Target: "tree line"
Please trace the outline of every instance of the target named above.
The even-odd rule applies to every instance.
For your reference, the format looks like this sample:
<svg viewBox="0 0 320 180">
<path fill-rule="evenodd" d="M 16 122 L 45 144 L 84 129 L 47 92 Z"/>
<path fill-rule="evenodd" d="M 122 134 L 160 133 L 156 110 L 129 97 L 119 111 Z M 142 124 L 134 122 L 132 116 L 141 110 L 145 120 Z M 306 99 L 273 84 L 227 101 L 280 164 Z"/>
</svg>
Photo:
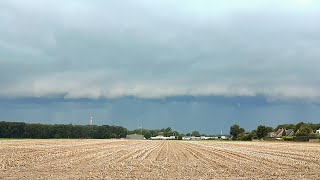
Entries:
<svg viewBox="0 0 320 180">
<path fill-rule="evenodd" d="M 119 126 L 114 126 L 104 125 L 100 126 L 92 125 L 83 125 L 61 124 L 57 124 L 53 125 L 47 124 L 31 124 L 20 122 L 8 122 L 0 121 L 0 138 L 37 138 L 41 139 L 56 138 L 92 138 L 97 139 L 120 138 L 125 138 L 127 134 L 128 130 L 126 128 Z"/>
<path fill-rule="evenodd" d="M 184 133 L 179 133 L 178 131 L 174 130 L 170 127 L 166 127 L 168 128 L 156 129 L 137 129 L 129 131 L 129 134 L 139 134 L 143 135 L 146 139 L 151 139 L 149 138 L 154 137 L 160 135 L 161 135 L 165 137 L 175 136 L 176 138 L 176 139 L 180 140 L 185 136 L 196 136 L 194 137 L 207 136 L 204 134 L 200 134 L 200 132 L 198 131 L 193 131 L 190 133 L 182 134 Z"/>
<path fill-rule="evenodd" d="M 38 139 L 61 138 L 70 138 L 74 139 L 79 138 L 105 139 L 114 138 L 125 138 L 127 134 L 142 134 L 147 140 L 151 137 L 162 135 L 166 137 L 175 136 L 179 139 L 186 135 L 174 130 L 170 127 L 159 129 L 141 129 L 129 130 L 123 127 L 119 126 L 114 126 L 104 125 L 100 126 L 94 125 L 83 125 L 61 124 L 53 124 L 55 125 L 47 124 L 32 124 L 21 122 L 10 122 L 0 121 L 0 138 L 33 138 Z M 187 133 L 186 136 L 200 136 L 200 133 L 198 131 L 194 131 L 191 133 Z"/>
<path fill-rule="evenodd" d="M 175 136 L 180 140 L 184 136 L 205 136 L 205 134 L 201 134 L 197 131 L 193 131 L 192 133 L 183 134 L 176 131 L 169 127 L 160 129 L 137 129 L 129 131 L 128 129 L 120 126 L 114 126 L 104 125 L 100 126 L 94 125 L 83 125 L 61 124 L 30 124 L 22 122 L 10 122 L 0 121 L 0 138 L 37 138 L 41 139 L 56 138 L 89 138 L 98 139 L 121 138 L 125 138 L 127 134 L 142 134 L 147 139 L 158 135 L 162 135 L 166 137 Z M 248 132 L 243 128 L 236 124 L 232 125 L 230 128 L 230 134 L 233 140 L 247 140 L 267 138 L 266 137 L 270 132 L 274 132 L 281 128 L 286 129 L 293 129 L 294 133 L 294 136 L 301 137 L 320 137 L 315 131 L 320 128 L 320 123 L 318 124 L 300 122 L 297 124 L 286 124 L 278 125 L 275 129 L 271 127 L 260 125 L 254 130 Z"/>
</svg>

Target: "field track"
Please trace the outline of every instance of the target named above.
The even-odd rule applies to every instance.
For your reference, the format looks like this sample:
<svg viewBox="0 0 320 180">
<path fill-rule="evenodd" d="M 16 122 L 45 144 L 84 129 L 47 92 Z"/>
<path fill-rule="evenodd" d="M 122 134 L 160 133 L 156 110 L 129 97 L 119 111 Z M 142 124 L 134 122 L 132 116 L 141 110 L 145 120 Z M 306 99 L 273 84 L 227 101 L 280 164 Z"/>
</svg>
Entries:
<svg viewBox="0 0 320 180">
<path fill-rule="evenodd" d="M 291 143 L 269 142 L 232 142 L 210 141 L 168 141 L 102 140 L 0 140 L 0 179 L 103 179 L 227 179 L 320 179 L 320 143 Z"/>
</svg>

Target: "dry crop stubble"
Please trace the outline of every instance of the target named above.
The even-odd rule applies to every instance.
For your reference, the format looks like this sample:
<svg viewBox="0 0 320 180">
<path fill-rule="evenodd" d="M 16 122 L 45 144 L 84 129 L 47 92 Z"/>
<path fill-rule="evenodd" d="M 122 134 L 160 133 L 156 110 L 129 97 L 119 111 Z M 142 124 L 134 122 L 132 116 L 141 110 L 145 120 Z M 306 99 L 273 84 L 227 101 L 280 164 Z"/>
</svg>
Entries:
<svg viewBox="0 0 320 180">
<path fill-rule="evenodd" d="M 272 179 L 276 178 L 285 179 L 320 179 L 320 144 L 314 143 L 285 143 L 263 142 L 232 142 L 210 141 L 160 141 L 110 140 L 69 140 L 20 140 L 0 141 L 0 175 L 1 179 L 49 179 L 75 179 L 89 178 L 100 179 L 226 179 L 224 178 L 237 179 L 239 178 L 248 179 L 256 178 L 261 179 Z"/>
</svg>

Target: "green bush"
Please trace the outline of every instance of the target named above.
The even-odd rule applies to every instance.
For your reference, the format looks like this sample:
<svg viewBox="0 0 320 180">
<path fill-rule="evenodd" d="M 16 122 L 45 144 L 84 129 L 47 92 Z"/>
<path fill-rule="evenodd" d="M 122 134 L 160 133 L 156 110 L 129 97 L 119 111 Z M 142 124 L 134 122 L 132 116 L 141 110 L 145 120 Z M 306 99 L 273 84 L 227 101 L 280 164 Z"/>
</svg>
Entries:
<svg viewBox="0 0 320 180">
<path fill-rule="evenodd" d="M 153 135 L 149 132 L 146 132 L 144 135 L 145 139 L 150 139 L 152 136 Z"/>
<path fill-rule="evenodd" d="M 240 134 L 238 139 L 242 141 L 252 141 L 253 137 L 253 134 L 251 133 L 244 133 Z"/>
<path fill-rule="evenodd" d="M 295 137 L 294 136 L 293 141 L 301 142 L 305 142 L 309 141 L 309 137 L 307 136 L 297 136 L 299 137 Z"/>
<path fill-rule="evenodd" d="M 284 141 L 293 141 L 294 137 L 292 136 L 284 136 L 282 137 Z"/>
</svg>

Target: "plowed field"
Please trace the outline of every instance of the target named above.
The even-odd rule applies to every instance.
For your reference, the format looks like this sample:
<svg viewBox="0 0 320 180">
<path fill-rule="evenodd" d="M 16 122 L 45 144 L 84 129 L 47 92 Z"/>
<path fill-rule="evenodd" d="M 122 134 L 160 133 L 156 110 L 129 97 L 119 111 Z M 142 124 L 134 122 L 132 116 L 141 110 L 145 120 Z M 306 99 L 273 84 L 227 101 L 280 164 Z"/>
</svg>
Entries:
<svg viewBox="0 0 320 180">
<path fill-rule="evenodd" d="M 168 141 L 102 140 L 0 140 L 0 179 L 105 179 L 227 179 L 320 179 L 320 143 L 291 143 L 269 142 L 231 142 L 209 141 Z"/>
</svg>

